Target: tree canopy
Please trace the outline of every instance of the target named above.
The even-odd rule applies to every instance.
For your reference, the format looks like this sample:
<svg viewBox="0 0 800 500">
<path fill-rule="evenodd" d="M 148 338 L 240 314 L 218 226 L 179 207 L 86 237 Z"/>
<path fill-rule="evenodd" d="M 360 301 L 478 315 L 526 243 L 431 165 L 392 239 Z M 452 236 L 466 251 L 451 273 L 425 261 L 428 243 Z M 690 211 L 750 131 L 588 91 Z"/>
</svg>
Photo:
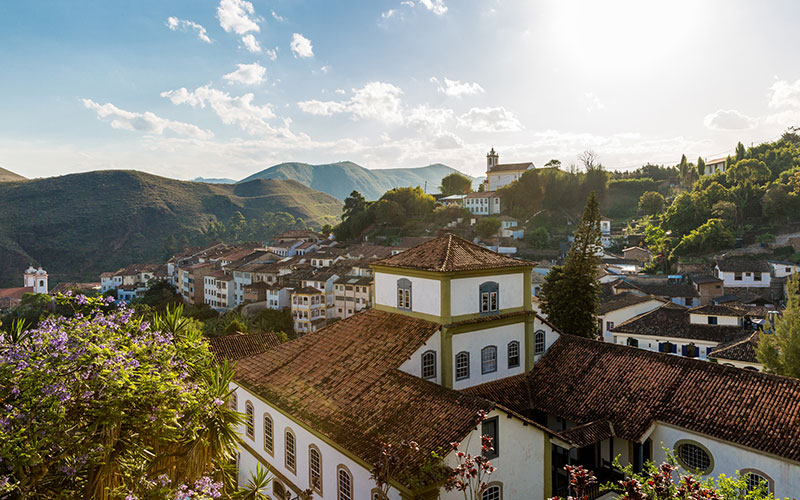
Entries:
<svg viewBox="0 0 800 500">
<path fill-rule="evenodd" d="M 472 190 L 472 180 L 457 172 L 453 172 L 442 179 L 442 183 L 439 188 L 442 194 L 446 196 L 460 194 L 469 194 Z"/>
</svg>

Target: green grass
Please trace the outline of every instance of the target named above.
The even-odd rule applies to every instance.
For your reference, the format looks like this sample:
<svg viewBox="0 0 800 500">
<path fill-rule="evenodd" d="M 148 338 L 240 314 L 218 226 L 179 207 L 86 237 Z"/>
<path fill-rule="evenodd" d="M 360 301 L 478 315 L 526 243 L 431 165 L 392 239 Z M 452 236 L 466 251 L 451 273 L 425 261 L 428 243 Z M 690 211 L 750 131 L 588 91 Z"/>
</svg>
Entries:
<svg viewBox="0 0 800 500">
<path fill-rule="evenodd" d="M 50 273 L 51 281 L 96 281 L 98 273 L 138 262 L 157 262 L 161 260 L 164 241 L 169 234 L 177 236 L 201 232 L 212 221 L 226 221 L 238 210 L 248 219 L 260 217 L 264 212 L 287 212 L 317 226 L 334 220 L 341 214 L 341 201 L 291 180 L 261 180 L 235 185 L 209 184 L 174 180 L 134 171 L 99 171 L 29 181 L 0 183 L 0 287 L 20 286 L 22 270 L 31 262 L 41 265 Z"/>
</svg>

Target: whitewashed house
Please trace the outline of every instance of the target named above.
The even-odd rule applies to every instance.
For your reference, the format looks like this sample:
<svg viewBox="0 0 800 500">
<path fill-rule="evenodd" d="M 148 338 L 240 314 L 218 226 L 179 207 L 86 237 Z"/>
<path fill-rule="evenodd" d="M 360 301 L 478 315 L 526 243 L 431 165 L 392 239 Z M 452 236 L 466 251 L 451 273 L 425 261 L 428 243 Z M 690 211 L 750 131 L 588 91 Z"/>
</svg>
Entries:
<svg viewBox="0 0 800 500">
<path fill-rule="evenodd" d="M 752 260 L 737 260 L 728 259 L 715 261 L 714 276 L 722 280 L 724 288 L 763 288 L 770 287 L 771 283 L 771 275 L 772 267 L 766 261 Z"/>
<path fill-rule="evenodd" d="M 493 191 L 486 191 L 482 192 L 475 192 L 467 194 L 464 200 L 464 207 L 473 214 L 478 215 L 495 215 L 501 213 L 501 201 L 499 196 Z"/>
<path fill-rule="evenodd" d="M 615 327 L 638 316 L 663 306 L 666 302 L 665 300 L 654 296 L 646 295 L 642 295 L 630 292 L 623 292 L 602 297 L 597 316 L 598 329 L 604 341 L 613 342 L 617 341 L 612 331 Z"/>
<path fill-rule="evenodd" d="M 527 162 L 508 164 L 499 164 L 499 154 L 492 148 L 487 155 L 487 177 L 488 191 L 495 191 L 516 181 L 527 171 L 535 168 L 533 162 Z"/>
<path fill-rule="evenodd" d="M 794 274 L 798 273 L 800 270 L 800 265 L 790 261 L 778 261 L 770 260 L 768 262 L 771 268 L 772 277 L 777 278 L 785 278 Z"/>
</svg>

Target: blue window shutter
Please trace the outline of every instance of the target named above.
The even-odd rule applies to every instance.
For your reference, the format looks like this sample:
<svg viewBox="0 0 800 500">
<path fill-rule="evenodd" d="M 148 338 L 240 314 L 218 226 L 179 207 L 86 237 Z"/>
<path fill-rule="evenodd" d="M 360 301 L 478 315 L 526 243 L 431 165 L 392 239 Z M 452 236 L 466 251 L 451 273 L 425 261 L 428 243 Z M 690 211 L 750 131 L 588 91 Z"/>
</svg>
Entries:
<svg viewBox="0 0 800 500">
<path fill-rule="evenodd" d="M 664 347 L 665 347 L 663 343 L 659 343 L 658 346 L 659 344 L 659 352 L 664 352 Z"/>
<path fill-rule="evenodd" d="M 687 347 L 686 345 L 682 345 L 681 352 L 682 356 L 686 356 L 687 354 Z"/>
<path fill-rule="evenodd" d="M 677 346 L 676 344 L 672 344 L 672 351 L 673 353 L 677 353 Z"/>
</svg>

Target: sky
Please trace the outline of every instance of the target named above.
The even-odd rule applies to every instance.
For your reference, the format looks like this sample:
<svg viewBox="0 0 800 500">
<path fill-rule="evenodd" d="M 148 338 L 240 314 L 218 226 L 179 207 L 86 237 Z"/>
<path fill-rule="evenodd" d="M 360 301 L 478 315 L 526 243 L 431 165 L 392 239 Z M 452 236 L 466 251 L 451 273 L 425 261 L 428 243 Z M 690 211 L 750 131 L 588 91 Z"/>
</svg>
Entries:
<svg viewBox="0 0 800 500">
<path fill-rule="evenodd" d="M 649 162 L 675 165 L 684 153 L 691 159 L 725 156 L 740 140 L 748 145 L 777 138 L 788 126 L 800 125 L 800 58 L 797 53 L 800 2 L 723 0 L 686 1 L 376 0 L 355 2 L 342 0 L 139 0 L 135 2 L 10 0 L 0 4 L 0 166 L 30 178 L 104 169 L 135 169 L 173 178 L 220 177 L 239 179 L 280 162 L 326 163 L 349 160 L 369 168 L 415 167 L 442 162 L 475 177 L 485 172 L 485 153 L 493 146 L 503 162 L 533 161 L 539 167 L 554 158 L 569 166 L 583 150 L 592 149 L 607 169 L 631 169 Z"/>
</svg>

